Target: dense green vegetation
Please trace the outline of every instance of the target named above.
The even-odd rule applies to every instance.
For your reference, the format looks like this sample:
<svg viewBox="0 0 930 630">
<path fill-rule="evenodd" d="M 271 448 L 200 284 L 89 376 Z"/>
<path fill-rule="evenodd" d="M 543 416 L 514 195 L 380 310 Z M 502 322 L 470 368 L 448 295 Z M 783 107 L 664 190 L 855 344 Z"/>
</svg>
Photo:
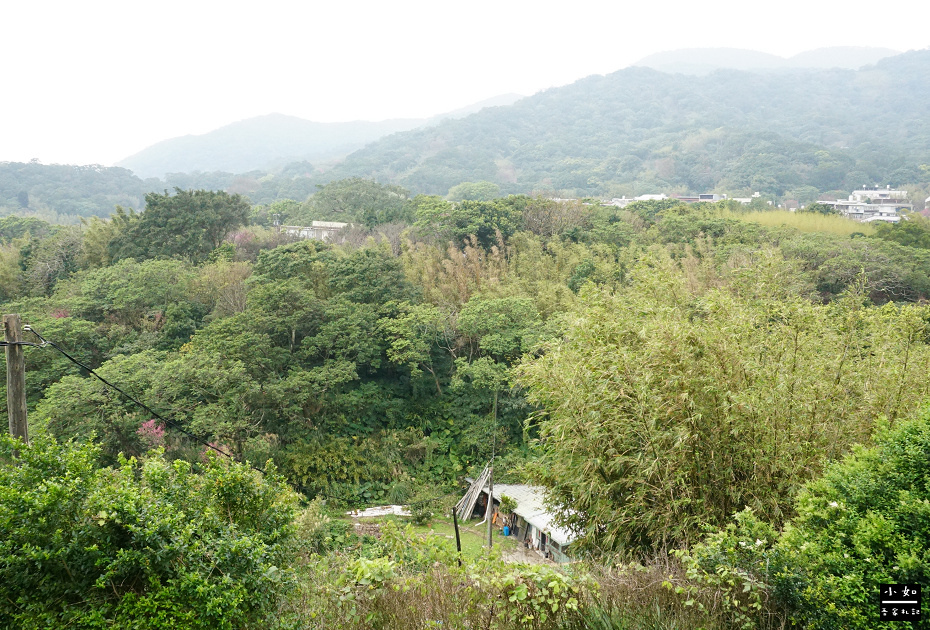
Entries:
<svg viewBox="0 0 930 630">
<path fill-rule="evenodd" d="M 147 195 L 148 209 L 67 227 L 10 217 L 0 220 L 0 286 L 5 308 L 187 432 L 176 431 L 50 349 L 27 348 L 27 388 L 33 446 L 6 443 L 0 457 L 0 571 L 25 575 L 5 582 L 0 613 L 9 624 L 105 627 L 148 614 L 176 627 L 255 627 L 273 616 L 280 627 L 463 627 L 472 618 L 497 628 L 776 626 L 790 617 L 811 627 L 867 627 L 870 588 L 879 580 L 920 581 L 926 575 L 923 470 L 930 332 L 930 254 L 924 247 L 926 224 L 917 220 L 864 233 L 843 219 L 814 213 L 770 214 L 726 203 L 686 206 L 671 200 L 633 203 L 624 209 L 522 196 L 449 201 L 357 178 L 321 187 L 309 202 L 286 201 L 250 208 L 240 196 L 200 190 Z M 467 558 L 460 566 L 448 540 L 386 527 L 380 542 L 358 537 L 328 511 L 367 503 L 415 503 L 417 519 L 428 520 L 494 453 L 497 479 L 533 480 L 549 487 L 558 519 L 580 536 L 575 552 L 588 560 L 569 572 Z M 296 241 L 271 227 L 275 216 L 353 221 L 333 242 Z M 205 442 L 270 473 L 205 457 Z M 831 501 L 849 508 L 849 518 L 823 520 Z M 848 553 L 803 559 L 815 545 Z M 295 515 L 297 497 L 284 484 L 315 501 Z M 742 552 L 748 531 L 762 556 Z M 881 555 L 881 571 L 861 564 Z"/>
<path fill-rule="evenodd" d="M 96 446 L 61 445 L 48 438 L 36 438 L 28 448 L 4 435 L 0 440 L 0 527 L 0 567 L 4 597 L 0 598 L 0 623 L 7 628 L 234 628 L 273 627 L 273 615 L 289 585 L 287 567 L 293 555 L 295 495 L 283 489 L 279 480 L 250 471 L 246 466 L 210 459 L 196 471 L 185 461 L 168 462 L 155 450 L 142 461 L 122 459 L 115 468 L 99 468 Z"/>
<path fill-rule="evenodd" d="M 98 166 L 45 165 L 34 161 L 29 163 L 0 162 L 0 215 L 36 216 L 48 222 L 70 224 L 77 223 L 81 217 L 99 216 L 106 217 L 112 213 L 116 205 L 141 208 L 144 193 L 157 188 L 141 180 L 127 169 Z"/>
<path fill-rule="evenodd" d="M 586 290 L 574 308 L 565 334 L 541 359 L 525 364 L 521 381 L 531 392 L 530 399 L 550 411 L 542 426 L 543 457 L 538 464 L 544 484 L 554 489 L 553 497 L 574 528 L 586 532 L 586 543 L 605 549 L 659 550 L 691 541 L 704 522 L 718 524 L 746 505 L 771 522 L 780 525 L 799 485 L 818 471 L 823 462 L 868 439 L 875 417 L 900 418 L 912 411 L 913 400 L 926 398 L 930 391 L 918 376 L 930 362 L 930 346 L 926 346 L 927 314 L 923 307 L 890 305 L 867 309 L 855 291 L 827 305 L 813 303 L 797 267 L 762 249 L 751 265 L 723 278 L 707 259 L 644 256 L 628 273 L 625 287 L 609 290 Z"/>
<path fill-rule="evenodd" d="M 506 194 L 545 190 L 567 191 L 569 195 L 635 196 L 643 193 L 719 191 L 747 196 L 756 190 L 771 198 L 815 201 L 819 193 L 850 190 L 871 182 L 922 187 L 919 200 L 927 196 L 927 116 L 930 52 L 923 50 L 888 58 L 859 70 L 760 72 L 721 70 L 702 77 L 666 74 L 645 68 L 629 68 L 604 76 L 594 76 L 523 99 L 510 107 L 485 110 L 471 117 L 384 138 L 353 154 L 333 169 L 331 177 L 362 176 L 395 182 L 418 192 L 443 194 L 463 182 L 493 182 Z"/>
<path fill-rule="evenodd" d="M 800 627 L 862 629 L 908 627 L 908 622 L 879 622 L 876 615 L 879 584 L 925 584 L 928 576 L 927 552 L 930 539 L 926 521 L 928 495 L 927 474 L 930 463 L 930 420 L 926 408 L 919 419 L 881 426 L 872 448 L 857 447 L 853 453 L 829 466 L 822 477 L 806 485 L 798 495 L 795 506 L 797 515 L 779 532 L 747 508 L 735 515 L 734 521 L 683 556 L 690 576 L 695 580 L 690 593 L 723 587 L 730 596 L 730 617 L 750 626 L 776 610 Z M 910 627 L 923 628 L 929 624 L 926 619 Z"/>
</svg>

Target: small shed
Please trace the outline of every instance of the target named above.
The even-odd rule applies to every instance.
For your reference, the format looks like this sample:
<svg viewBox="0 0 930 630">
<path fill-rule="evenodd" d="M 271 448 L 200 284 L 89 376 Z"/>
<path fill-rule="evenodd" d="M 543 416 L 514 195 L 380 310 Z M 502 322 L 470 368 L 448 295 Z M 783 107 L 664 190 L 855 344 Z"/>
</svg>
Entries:
<svg viewBox="0 0 930 630">
<path fill-rule="evenodd" d="M 541 487 L 521 484 L 494 484 L 493 491 L 494 507 L 496 512 L 503 494 L 517 502 L 513 513 L 505 523 L 509 526 L 511 535 L 516 537 L 523 544 L 557 563 L 566 563 L 572 561 L 569 548 L 575 537 L 572 532 L 555 524 L 554 515 L 544 507 L 545 489 Z M 470 518 L 476 513 L 483 517 L 487 500 L 488 488 L 486 484 L 482 489 L 474 512 L 465 516 Z"/>
</svg>

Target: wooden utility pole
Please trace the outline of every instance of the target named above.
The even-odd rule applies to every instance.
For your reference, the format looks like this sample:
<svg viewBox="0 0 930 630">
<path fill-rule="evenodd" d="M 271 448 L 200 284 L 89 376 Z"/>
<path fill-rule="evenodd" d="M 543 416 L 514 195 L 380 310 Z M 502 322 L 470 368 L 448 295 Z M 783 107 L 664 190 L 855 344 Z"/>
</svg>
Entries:
<svg viewBox="0 0 930 630">
<path fill-rule="evenodd" d="M 24 442 L 28 442 L 27 416 L 25 388 L 25 366 L 23 346 L 18 344 L 22 341 L 22 322 L 19 314 L 9 314 L 3 316 L 3 322 L 6 342 L 11 345 L 6 345 L 7 379 L 7 401 L 9 421 L 9 428 L 11 436 L 21 438 Z"/>
<path fill-rule="evenodd" d="M 488 497 L 487 523 L 488 546 L 490 550 L 493 546 L 492 528 L 493 506 L 493 465 L 496 455 L 496 440 L 497 418 L 498 389 L 495 389 L 493 402 L 492 449 L 492 457 L 489 466 L 489 488 Z"/>
<path fill-rule="evenodd" d="M 457 513 L 456 508 L 454 505 L 452 508 L 452 513 L 455 536 L 457 553 L 459 554 L 457 558 L 459 567 L 461 565 L 461 547 L 459 530 L 457 518 Z"/>
<path fill-rule="evenodd" d="M 489 465 L 489 473 L 488 504 L 486 513 L 488 544 L 489 549 L 493 547 L 492 527 L 493 511 L 493 465 Z"/>
</svg>

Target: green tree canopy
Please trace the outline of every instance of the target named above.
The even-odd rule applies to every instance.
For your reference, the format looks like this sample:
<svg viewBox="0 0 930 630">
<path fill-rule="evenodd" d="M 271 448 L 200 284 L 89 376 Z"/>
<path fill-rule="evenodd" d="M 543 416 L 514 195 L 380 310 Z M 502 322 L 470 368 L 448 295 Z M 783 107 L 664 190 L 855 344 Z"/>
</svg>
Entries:
<svg viewBox="0 0 930 630">
<path fill-rule="evenodd" d="M 150 193 L 145 196 L 146 209 L 127 225 L 125 230 L 111 241 L 109 246 L 112 259 L 131 258 L 141 259 L 181 257 L 197 262 L 205 260 L 211 252 L 219 246 L 230 232 L 248 221 L 250 206 L 248 201 L 239 195 L 204 190 L 186 191 L 175 187 L 175 194 L 165 194 Z"/>
<path fill-rule="evenodd" d="M 470 236 L 475 236 L 482 247 L 489 248 L 497 243 L 497 232 L 506 240 L 522 226 L 522 210 L 531 199 L 524 196 L 513 196 L 492 201 L 463 201 L 456 203 L 446 202 L 437 197 L 421 196 L 415 197 L 413 205 L 417 218 L 415 226 L 421 234 L 436 237 L 442 241 L 454 241 L 460 245 Z"/>
<path fill-rule="evenodd" d="M 906 219 L 893 224 L 880 222 L 876 225 L 876 236 L 882 239 L 899 243 L 899 244 L 920 249 L 930 249 L 930 220 L 918 214 L 907 214 Z"/>
<path fill-rule="evenodd" d="M 867 439 L 876 416 L 901 417 L 914 399 L 927 395 L 930 385 L 918 376 L 930 362 L 930 348 L 925 344 L 927 313 L 923 306 L 863 308 L 861 298 L 852 294 L 825 307 L 809 299 L 796 267 L 768 254 L 723 279 L 707 263 L 691 258 L 679 265 L 663 254 L 647 255 L 631 273 L 629 284 L 616 292 L 587 286 L 576 309 L 569 314 L 563 340 L 552 345 L 546 354 L 523 365 L 521 382 L 529 389 L 529 399 L 548 411 L 541 426 L 540 480 L 549 486 L 564 521 L 595 548 L 614 550 L 656 549 L 694 539 L 702 523 L 721 523 L 747 505 L 776 524 L 786 519 L 791 497 L 801 483 L 817 474 L 826 459 L 841 456 L 852 443 Z"/>
<path fill-rule="evenodd" d="M 368 227 L 384 223 L 409 221 L 410 217 L 407 204 L 410 192 L 399 186 L 381 184 L 372 180 L 354 177 L 328 183 L 320 188 L 308 201 L 314 219 L 331 220 L 361 223 Z"/>
<path fill-rule="evenodd" d="M 478 182 L 464 182 L 450 188 L 446 198 L 450 201 L 454 202 L 458 202 L 466 200 L 485 201 L 491 201 L 500 196 L 500 185 L 487 181 L 480 181 Z"/>
<path fill-rule="evenodd" d="M 881 584 L 926 584 L 930 574 L 926 558 L 930 552 L 930 531 L 925 524 L 930 492 L 927 481 L 930 470 L 930 424 L 926 407 L 919 417 L 891 426 L 882 422 L 872 447 L 856 447 L 850 455 L 827 466 L 823 475 L 805 485 L 796 499 L 796 514 L 781 533 L 748 509 L 737 513 L 734 520 L 685 552 L 679 552 L 692 580 L 724 590 L 732 602 L 730 611 L 743 627 L 766 627 L 762 619 L 774 609 L 800 627 L 821 629 L 890 630 L 903 626 L 900 621 L 879 622 L 877 593 Z M 923 628 L 925 623 L 903 624 Z"/>
</svg>

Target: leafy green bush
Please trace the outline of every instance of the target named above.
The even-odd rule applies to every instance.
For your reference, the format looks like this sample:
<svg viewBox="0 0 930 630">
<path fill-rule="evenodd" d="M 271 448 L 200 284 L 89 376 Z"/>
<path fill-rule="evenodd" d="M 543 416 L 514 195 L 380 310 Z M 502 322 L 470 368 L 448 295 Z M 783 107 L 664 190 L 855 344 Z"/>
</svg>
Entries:
<svg viewBox="0 0 930 630">
<path fill-rule="evenodd" d="M 294 497 L 273 474 L 264 478 L 247 467 L 226 461 L 209 460 L 202 474 L 196 474 L 186 462 L 168 462 L 157 450 L 142 460 L 122 459 L 118 468 L 98 468 L 99 446 L 63 444 L 42 436 L 27 446 L 3 435 L 0 439 L 0 627 L 33 628 L 192 628 L 229 629 L 261 626 L 290 585 L 289 559 L 293 545 Z M 13 461 L 13 449 L 19 450 L 19 460 Z"/>
<path fill-rule="evenodd" d="M 322 498 L 317 498 L 296 516 L 295 521 L 298 539 L 303 543 L 305 551 L 311 554 L 321 554 L 345 546 L 352 535 L 351 526 L 344 521 L 330 518 L 324 511 Z"/>
<path fill-rule="evenodd" d="M 393 521 L 385 521 L 381 529 L 381 537 L 377 548 L 379 554 L 402 566 L 409 572 L 425 570 L 436 563 L 449 564 L 457 557 L 452 545 L 443 538 L 435 536 L 418 536 L 409 524 L 403 528 Z"/>
<path fill-rule="evenodd" d="M 499 553 L 475 561 L 459 563 L 460 559 L 447 540 L 436 536 L 417 536 L 411 526 L 401 528 L 389 520 L 383 527 L 381 541 L 372 549 L 377 555 L 345 556 L 334 554 L 320 559 L 325 571 L 319 571 L 319 565 L 308 566 L 313 586 L 306 594 L 302 616 L 319 622 L 318 627 L 379 629 L 436 627 L 544 630 L 581 626 L 587 596 L 596 593 L 598 585 L 585 574 L 553 566 L 512 564 L 503 562 Z"/>
<path fill-rule="evenodd" d="M 500 498 L 500 504 L 499 509 L 501 513 L 506 514 L 512 514 L 517 507 L 517 503 L 515 499 L 503 493 Z"/>
<path fill-rule="evenodd" d="M 824 476 L 806 487 L 797 501 L 798 514 L 786 529 L 778 546 L 790 559 L 792 571 L 776 576 L 776 586 L 798 602 L 795 619 L 813 629 L 854 629 L 899 628 L 897 622 L 879 623 L 877 610 L 879 585 L 885 583 L 927 584 L 930 579 L 930 415 L 904 424 L 893 430 L 884 429 L 877 437 L 874 448 L 859 448 L 841 462 L 830 466 Z"/>
<path fill-rule="evenodd" d="M 419 525 L 427 525 L 432 519 L 435 512 L 435 507 L 434 503 L 431 499 L 429 490 L 425 489 L 414 495 L 409 507 L 412 523 Z"/>
<path fill-rule="evenodd" d="M 736 514 L 733 522 L 711 534 L 688 553 L 680 550 L 671 553 L 682 559 L 687 580 L 681 584 L 664 583 L 677 593 L 686 595 L 685 605 L 696 607 L 706 614 L 715 613 L 726 617 L 735 628 L 767 627 L 762 621 L 765 614 L 778 607 L 773 601 L 770 606 L 772 578 L 784 565 L 782 552 L 776 546 L 778 534 L 771 525 L 757 518 L 750 508 Z"/>
<path fill-rule="evenodd" d="M 899 622 L 878 622 L 879 584 L 927 584 L 930 573 L 930 414 L 920 419 L 909 421 L 892 430 L 886 428 L 878 433 L 874 448 L 857 447 L 850 456 L 829 466 L 822 477 L 807 484 L 797 499 L 797 515 L 776 538 L 774 530 L 747 511 L 738 515 L 735 523 L 714 534 L 682 556 L 691 578 L 704 587 L 722 590 L 730 611 L 743 626 L 767 626 L 774 608 L 803 627 L 820 630 L 898 628 Z M 913 627 L 929 627 L 926 619 Z"/>
<path fill-rule="evenodd" d="M 575 576 L 546 565 L 503 565 L 496 557 L 466 568 L 467 575 L 472 584 L 467 592 L 473 597 L 472 606 L 479 611 L 487 600 L 491 602 L 487 615 L 493 622 L 489 627 L 502 628 L 513 627 L 539 629 L 558 628 L 581 613 L 580 597 L 584 591 L 596 591 L 597 584 L 585 576 Z"/>
</svg>

